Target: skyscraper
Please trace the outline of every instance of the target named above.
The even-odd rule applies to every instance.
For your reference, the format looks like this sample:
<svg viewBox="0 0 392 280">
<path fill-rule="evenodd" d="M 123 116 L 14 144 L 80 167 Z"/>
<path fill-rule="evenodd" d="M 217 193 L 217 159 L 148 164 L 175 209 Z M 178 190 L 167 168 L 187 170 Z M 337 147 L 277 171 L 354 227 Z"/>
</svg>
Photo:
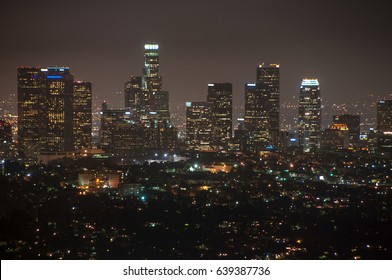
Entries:
<svg viewBox="0 0 392 280">
<path fill-rule="evenodd" d="M 74 149 L 78 150 L 91 148 L 92 142 L 92 86 L 91 82 L 78 81 L 74 81 L 73 90 L 73 125 L 74 145 Z"/>
<path fill-rule="evenodd" d="M 143 89 L 150 92 L 155 92 L 162 91 L 162 80 L 160 72 L 159 55 L 159 45 L 154 43 L 149 44 L 145 44 L 144 47 L 145 52 L 144 53 L 144 57 L 143 80 Z"/>
<path fill-rule="evenodd" d="M 245 129 L 249 134 L 248 147 L 251 152 L 256 152 L 267 149 L 267 148 L 277 146 L 279 131 L 280 86 L 279 73 L 280 66 L 277 64 L 259 64 L 256 70 L 256 75 L 257 81 L 254 83 L 245 83 L 245 112 L 244 121 Z"/>
<path fill-rule="evenodd" d="M 46 139 L 46 87 L 44 74 L 39 67 L 19 67 L 17 70 L 18 105 L 18 143 L 21 156 L 37 158 L 45 147 Z"/>
<path fill-rule="evenodd" d="M 245 83 L 245 108 L 244 125 L 245 129 L 249 134 L 249 143 L 248 147 L 250 152 L 257 152 L 265 149 L 269 142 L 268 109 L 269 108 L 268 101 L 268 96 L 267 92 L 262 90 L 262 88 L 259 83 Z"/>
<path fill-rule="evenodd" d="M 274 140 L 278 134 L 279 130 L 280 104 L 280 64 L 263 64 L 257 66 L 257 81 L 263 96 L 264 94 L 267 98 L 266 106 L 269 136 L 271 145 L 276 145 Z"/>
<path fill-rule="evenodd" d="M 46 135 L 46 144 L 45 153 L 53 153 L 70 151 L 74 151 L 73 134 L 73 106 L 72 102 L 73 96 L 73 75 L 70 73 L 69 68 L 63 67 L 49 67 L 46 69 L 40 69 L 45 73 L 46 89 L 46 114 L 47 118 Z"/>
<path fill-rule="evenodd" d="M 212 104 L 208 102 L 186 102 L 186 143 L 189 149 L 194 150 L 198 150 L 205 151 L 212 150 L 211 140 L 212 138 Z"/>
<path fill-rule="evenodd" d="M 162 79 L 160 71 L 159 56 L 159 45 L 154 43 L 146 44 L 144 46 L 145 53 L 144 54 L 144 66 L 143 71 L 141 95 L 138 101 L 140 110 L 140 118 L 144 120 L 149 119 L 156 119 L 168 122 L 170 121 L 169 104 L 169 93 L 163 90 L 162 83 Z"/>
<path fill-rule="evenodd" d="M 212 105 L 212 145 L 214 150 L 227 150 L 229 141 L 232 136 L 232 83 L 208 83 L 208 89 L 207 102 L 210 102 Z"/>
<path fill-rule="evenodd" d="M 300 87 L 298 128 L 299 132 L 299 143 L 302 148 L 304 152 L 310 152 L 315 150 L 319 148 L 320 144 L 321 120 L 321 100 L 319 83 L 317 79 L 303 79 Z"/>
</svg>

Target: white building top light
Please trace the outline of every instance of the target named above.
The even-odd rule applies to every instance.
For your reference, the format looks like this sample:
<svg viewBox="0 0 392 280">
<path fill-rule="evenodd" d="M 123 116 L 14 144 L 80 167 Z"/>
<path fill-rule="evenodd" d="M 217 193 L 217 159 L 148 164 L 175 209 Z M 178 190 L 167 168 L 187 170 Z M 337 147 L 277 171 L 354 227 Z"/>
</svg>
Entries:
<svg viewBox="0 0 392 280">
<path fill-rule="evenodd" d="M 145 44 L 144 46 L 145 50 L 157 50 L 159 49 L 159 45 L 157 44 Z"/>
<path fill-rule="evenodd" d="M 302 86 L 319 86 L 319 83 L 317 79 L 303 79 L 301 85 Z"/>
</svg>

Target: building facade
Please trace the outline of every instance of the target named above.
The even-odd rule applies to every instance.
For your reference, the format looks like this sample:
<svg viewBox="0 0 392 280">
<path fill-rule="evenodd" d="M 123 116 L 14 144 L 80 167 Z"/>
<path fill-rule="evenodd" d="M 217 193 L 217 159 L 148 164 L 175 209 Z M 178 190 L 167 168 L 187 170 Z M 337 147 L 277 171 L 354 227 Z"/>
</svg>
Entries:
<svg viewBox="0 0 392 280">
<path fill-rule="evenodd" d="M 343 150 L 349 148 L 349 129 L 347 125 L 346 124 L 334 123 L 327 129 L 321 132 L 320 144 L 320 148 L 326 151 L 330 151 L 332 150 L 336 151 Z"/>
<path fill-rule="evenodd" d="M 76 151 L 84 149 L 90 149 L 92 146 L 92 83 L 83 81 L 74 81 L 73 90 L 73 128 L 74 148 Z"/>
<path fill-rule="evenodd" d="M 212 150 L 212 104 L 208 102 L 186 102 L 186 142 L 188 149 L 193 150 L 209 151 Z"/>
<path fill-rule="evenodd" d="M 133 115 L 138 116 L 140 115 L 141 105 L 140 100 L 142 96 L 142 77 L 138 76 L 131 76 L 130 80 L 125 83 L 124 96 L 124 101 L 125 109 L 131 112 L 132 112 Z"/>
<path fill-rule="evenodd" d="M 109 109 L 107 104 L 105 101 L 102 105 L 102 109 L 100 113 L 101 122 L 100 133 L 100 148 L 104 150 L 105 152 L 109 153 L 113 153 L 115 136 L 115 132 L 118 131 L 117 126 L 121 124 L 128 123 L 132 123 L 131 116 L 131 112 L 124 110 Z"/>
</svg>

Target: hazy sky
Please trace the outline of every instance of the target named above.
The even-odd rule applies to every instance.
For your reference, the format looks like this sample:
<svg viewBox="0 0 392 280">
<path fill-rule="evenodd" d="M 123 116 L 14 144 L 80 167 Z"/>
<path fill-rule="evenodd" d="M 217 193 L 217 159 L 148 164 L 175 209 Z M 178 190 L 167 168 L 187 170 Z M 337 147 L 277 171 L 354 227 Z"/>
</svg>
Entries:
<svg viewBox="0 0 392 280">
<path fill-rule="evenodd" d="M 281 64 L 281 100 L 291 100 L 292 96 L 299 94 L 299 85 L 303 77 L 315 77 L 320 80 L 322 99 L 335 102 L 361 99 L 371 93 L 382 97 L 392 93 L 392 19 L 388 1 L 322 0 L 270 0 L 204 1 L 169 0 L 131 1 L 106 1 L 96 0 L 84 1 L 10 0 L 0 6 L 0 60 L 1 64 L 0 97 L 3 98 L 16 91 L 16 67 L 21 66 L 69 66 L 76 79 L 93 81 L 93 94 L 110 102 L 112 92 L 123 91 L 124 83 L 130 75 L 141 75 L 143 64 L 143 46 L 147 41 L 160 43 L 160 55 L 164 89 L 169 90 L 171 101 L 201 101 L 206 99 L 208 82 L 232 82 L 234 86 L 234 95 L 237 105 L 244 101 L 244 83 L 255 81 L 256 65 L 263 62 Z"/>
</svg>

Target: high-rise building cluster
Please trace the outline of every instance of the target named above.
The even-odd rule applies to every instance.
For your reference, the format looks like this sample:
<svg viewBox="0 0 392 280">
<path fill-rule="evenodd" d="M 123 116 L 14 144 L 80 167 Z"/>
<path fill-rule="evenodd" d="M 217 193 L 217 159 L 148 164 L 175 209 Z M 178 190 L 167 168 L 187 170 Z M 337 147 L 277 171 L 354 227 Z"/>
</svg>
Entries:
<svg viewBox="0 0 392 280">
<path fill-rule="evenodd" d="M 27 158 L 40 159 L 46 156 L 73 156 L 87 153 L 92 147 L 92 83 L 88 82 L 75 80 L 68 67 L 21 67 L 17 69 L 18 77 L 18 135 L 19 155 Z M 169 93 L 163 89 L 159 61 L 159 46 L 155 44 L 145 44 L 143 75 L 141 77 L 133 76 L 125 83 L 124 102 L 124 109 L 109 109 L 108 103 L 104 102 L 100 114 L 100 128 L 98 148 L 103 148 L 103 152 L 111 156 L 123 157 L 132 156 L 142 156 L 152 152 L 163 151 L 167 152 L 174 150 L 177 146 L 177 129 L 170 123 L 169 100 Z M 6 131 L 5 126 L 1 131 Z"/>
<path fill-rule="evenodd" d="M 377 128 L 364 136 L 360 130 L 360 116 L 347 114 L 333 116 L 331 125 L 325 130 L 321 130 L 321 115 L 322 103 L 319 80 L 314 78 L 304 78 L 299 87 L 297 131 L 281 131 L 280 126 L 280 65 L 263 63 L 256 66 L 256 81 L 244 83 L 244 116 L 237 119 L 237 126 L 233 128 L 233 85 L 227 82 L 212 82 L 207 84 L 206 101 L 186 102 L 186 132 L 185 145 L 187 150 L 224 153 L 231 152 L 241 152 L 249 154 L 272 150 L 285 151 L 291 149 L 309 153 L 321 150 L 366 149 L 390 152 L 392 148 L 392 131 L 391 100 L 382 100 L 377 103 Z M 39 158 L 44 155 L 74 155 L 85 153 L 92 148 L 92 83 L 76 80 L 68 67 L 19 67 L 18 72 L 18 141 L 19 155 L 30 158 Z M 170 122 L 169 101 L 169 91 L 164 91 L 159 59 L 159 45 L 154 43 L 144 44 L 144 65 L 141 76 L 132 76 L 125 82 L 124 93 L 124 106 L 120 109 L 110 109 L 108 103 L 104 102 L 100 114 L 100 125 L 98 147 L 108 156 L 123 158 L 142 157 L 154 154 L 166 154 L 179 148 L 177 128 Z M 7 122 L 0 121 L 0 138 L 3 152 L 12 140 L 11 128 Z M 364 139 L 373 145 L 364 145 Z"/>
<path fill-rule="evenodd" d="M 312 153 L 319 150 L 341 150 L 345 149 L 391 151 L 392 143 L 392 130 L 390 124 L 390 100 L 383 100 L 378 103 L 378 125 L 376 133 L 367 133 L 365 138 L 361 136 L 360 127 L 360 116 L 347 114 L 333 116 L 332 123 L 327 129 L 322 130 L 321 119 L 322 100 L 320 92 L 320 85 L 317 78 L 304 78 L 299 87 L 297 131 L 280 131 L 280 64 L 263 64 L 256 66 L 256 82 L 245 83 L 244 92 L 245 102 L 245 113 L 243 117 L 237 119 L 237 126 L 232 132 L 232 85 L 228 83 L 214 83 L 208 84 L 207 102 L 186 102 L 186 131 L 187 135 L 186 142 L 188 149 L 199 151 L 233 152 L 256 153 L 272 150 L 285 151 L 292 149 L 308 153 Z M 365 145 L 361 139 L 368 140 Z"/>
<path fill-rule="evenodd" d="M 207 102 L 186 102 L 186 113 L 187 137 L 186 141 L 189 148 L 191 149 L 205 151 L 227 151 L 232 135 L 232 83 L 209 83 L 208 85 Z"/>
<path fill-rule="evenodd" d="M 102 106 L 101 114 L 100 147 L 107 153 L 117 157 L 141 156 L 158 153 L 166 153 L 174 150 L 177 146 L 177 129 L 170 123 L 169 100 L 169 92 L 163 90 L 159 59 L 159 44 L 150 43 L 144 45 L 144 67 L 142 76 L 131 76 L 130 80 L 125 83 L 124 96 L 124 105 L 125 109 L 109 109 L 106 101 Z"/>
<path fill-rule="evenodd" d="M 85 149 L 91 148 L 91 107 L 92 89 L 91 82 L 77 81 L 71 73 L 69 68 L 65 67 L 50 67 L 46 68 L 36 67 L 21 67 L 17 69 L 18 77 L 18 140 L 20 156 L 37 158 L 43 155 L 51 155 L 75 152 Z"/>
<path fill-rule="evenodd" d="M 207 102 L 187 102 L 187 143 L 189 148 L 197 150 L 230 151 L 258 152 L 277 145 L 279 132 L 279 64 L 262 64 L 257 66 L 256 75 L 256 83 L 245 83 L 245 115 L 241 123 L 235 131 L 233 136 L 233 112 L 233 96 L 231 83 L 212 83 L 208 84 Z M 200 124 L 199 128 L 196 124 Z"/>
<path fill-rule="evenodd" d="M 233 120 L 232 115 L 233 106 L 232 102 L 233 96 L 231 83 L 212 83 L 208 84 L 207 102 L 187 102 L 187 144 L 190 149 L 199 150 L 224 151 L 258 152 L 278 146 L 279 128 L 279 99 L 280 95 L 279 82 L 279 64 L 262 64 L 257 66 L 256 75 L 256 83 L 245 83 L 245 116 L 240 121 L 241 123 L 235 131 L 233 136 Z"/>
</svg>

